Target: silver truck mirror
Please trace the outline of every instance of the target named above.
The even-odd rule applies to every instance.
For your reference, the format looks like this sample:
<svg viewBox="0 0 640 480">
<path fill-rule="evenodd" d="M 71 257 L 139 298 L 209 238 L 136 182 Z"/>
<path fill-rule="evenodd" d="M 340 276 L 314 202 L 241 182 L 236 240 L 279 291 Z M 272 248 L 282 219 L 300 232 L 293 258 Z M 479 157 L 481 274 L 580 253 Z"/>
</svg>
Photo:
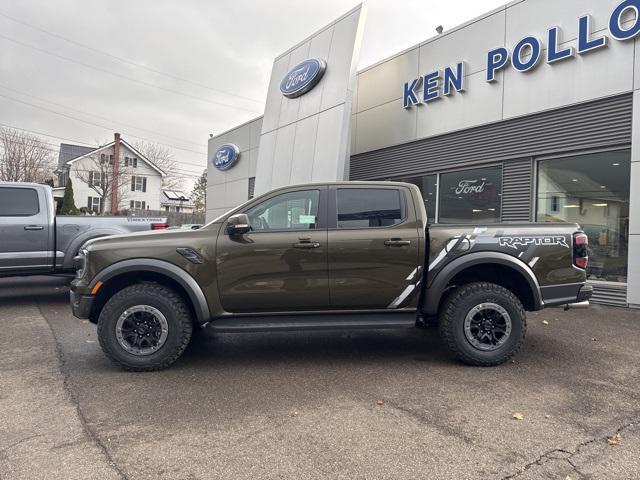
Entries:
<svg viewBox="0 0 640 480">
<path fill-rule="evenodd" d="M 247 215 L 242 213 L 231 216 L 227 221 L 227 233 L 232 236 L 235 235 L 241 235 L 247 233 L 251 231 L 251 225 L 249 219 Z"/>
</svg>

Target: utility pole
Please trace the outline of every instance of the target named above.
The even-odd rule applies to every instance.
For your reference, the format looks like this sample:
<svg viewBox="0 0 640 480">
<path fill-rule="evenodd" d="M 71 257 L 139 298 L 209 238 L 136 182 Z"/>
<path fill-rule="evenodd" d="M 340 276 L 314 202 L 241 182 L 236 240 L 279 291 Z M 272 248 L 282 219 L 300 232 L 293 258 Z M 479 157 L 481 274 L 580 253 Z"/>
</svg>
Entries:
<svg viewBox="0 0 640 480">
<path fill-rule="evenodd" d="M 114 156 L 113 163 L 112 167 L 113 171 L 111 199 L 111 214 L 117 212 L 119 203 L 118 194 L 118 190 L 120 185 L 119 172 L 119 168 L 120 164 L 119 160 L 120 156 L 120 133 L 114 133 Z"/>
</svg>

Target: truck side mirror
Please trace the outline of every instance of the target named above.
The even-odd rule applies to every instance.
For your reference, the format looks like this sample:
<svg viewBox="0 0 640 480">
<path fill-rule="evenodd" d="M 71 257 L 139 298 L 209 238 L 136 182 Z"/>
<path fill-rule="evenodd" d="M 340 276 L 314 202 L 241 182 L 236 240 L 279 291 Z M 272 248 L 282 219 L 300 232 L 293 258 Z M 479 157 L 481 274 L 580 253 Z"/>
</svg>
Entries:
<svg viewBox="0 0 640 480">
<path fill-rule="evenodd" d="M 227 233 L 231 236 L 237 235 L 241 235 L 247 233 L 251 231 L 251 227 L 249 219 L 247 215 L 243 213 L 239 214 L 235 214 L 228 218 L 226 227 Z"/>
</svg>

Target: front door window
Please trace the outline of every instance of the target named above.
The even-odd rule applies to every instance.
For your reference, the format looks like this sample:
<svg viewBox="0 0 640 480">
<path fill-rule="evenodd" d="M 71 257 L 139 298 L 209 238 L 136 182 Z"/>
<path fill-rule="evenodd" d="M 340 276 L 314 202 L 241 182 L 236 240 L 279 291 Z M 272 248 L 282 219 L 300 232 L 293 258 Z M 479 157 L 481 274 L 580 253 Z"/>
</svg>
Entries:
<svg viewBox="0 0 640 480">
<path fill-rule="evenodd" d="M 319 190 L 304 190 L 306 191 L 291 192 L 273 197 L 252 208 L 246 212 L 249 217 L 253 232 L 291 231 L 312 230 L 317 228 L 318 218 L 318 210 L 320 195 Z"/>
</svg>

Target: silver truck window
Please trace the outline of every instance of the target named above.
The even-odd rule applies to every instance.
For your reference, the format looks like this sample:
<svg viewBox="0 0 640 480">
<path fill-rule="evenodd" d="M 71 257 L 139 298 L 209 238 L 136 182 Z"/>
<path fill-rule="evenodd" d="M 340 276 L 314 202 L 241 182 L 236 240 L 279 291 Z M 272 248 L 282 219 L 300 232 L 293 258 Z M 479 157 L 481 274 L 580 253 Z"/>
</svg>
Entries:
<svg viewBox="0 0 640 480">
<path fill-rule="evenodd" d="M 39 202 L 37 193 L 35 189 L 28 188 L 0 187 L 0 216 L 7 217 L 25 217 L 35 215 L 39 213 Z"/>
</svg>

